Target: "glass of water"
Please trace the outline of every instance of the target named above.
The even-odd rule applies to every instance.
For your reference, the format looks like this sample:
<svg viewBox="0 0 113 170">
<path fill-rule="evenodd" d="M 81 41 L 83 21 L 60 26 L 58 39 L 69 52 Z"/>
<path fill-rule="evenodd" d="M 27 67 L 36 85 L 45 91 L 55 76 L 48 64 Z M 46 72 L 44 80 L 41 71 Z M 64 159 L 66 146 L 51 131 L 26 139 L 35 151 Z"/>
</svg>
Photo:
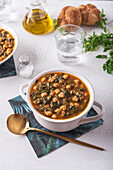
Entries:
<svg viewBox="0 0 113 170">
<path fill-rule="evenodd" d="M 81 53 L 82 55 L 83 45 L 85 34 L 84 30 L 80 27 L 75 25 L 69 24 L 65 25 L 64 25 L 60 27 L 55 31 L 55 35 L 57 50 L 57 54 L 59 61 L 60 61 L 65 64 L 68 65 L 75 65 L 79 60 L 80 62 L 81 55 L 80 57 Z"/>
</svg>

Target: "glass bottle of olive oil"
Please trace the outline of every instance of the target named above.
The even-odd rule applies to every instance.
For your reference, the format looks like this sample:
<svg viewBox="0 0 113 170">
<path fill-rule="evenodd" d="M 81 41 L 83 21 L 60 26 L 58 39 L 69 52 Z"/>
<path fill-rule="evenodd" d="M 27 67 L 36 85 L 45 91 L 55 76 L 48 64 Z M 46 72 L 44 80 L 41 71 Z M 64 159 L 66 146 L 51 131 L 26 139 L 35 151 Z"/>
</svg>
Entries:
<svg viewBox="0 0 113 170">
<path fill-rule="evenodd" d="M 23 26 L 25 30 L 33 34 L 42 35 L 47 34 L 51 32 L 52 32 L 53 28 L 53 22 L 51 18 L 48 14 L 41 6 L 40 4 L 33 4 L 32 3 L 31 8 L 27 8 L 28 10 L 28 12 L 25 17 L 23 22 Z"/>
</svg>

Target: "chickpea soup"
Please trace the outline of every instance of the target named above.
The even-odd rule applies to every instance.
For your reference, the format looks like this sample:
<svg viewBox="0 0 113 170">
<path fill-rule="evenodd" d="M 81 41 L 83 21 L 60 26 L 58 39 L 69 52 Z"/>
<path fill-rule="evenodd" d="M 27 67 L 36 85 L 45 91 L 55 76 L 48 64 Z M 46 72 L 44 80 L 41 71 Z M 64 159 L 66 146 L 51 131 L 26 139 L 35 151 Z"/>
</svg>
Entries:
<svg viewBox="0 0 113 170">
<path fill-rule="evenodd" d="M 0 62 L 9 56 L 12 52 L 14 48 L 15 42 L 14 37 L 7 31 L 1 28 L 0 29 Z"/>
<path fill-rule="evenodd" d="M 90 99 L 90 96 L 89 91 L 84 82 L 77 77 L 71 74 L 66 73 L 62 72 L 52 72 L 54 73 L 49 73 L 37 79 L 33 84 L 30 90 L 30 98 L 32 105 L 34 108 L 36 110 L 41 114 L 52 119 L 66 119 L 74 117 L 80 114 L 84 111 L 88 104 Z"/>
</svg>

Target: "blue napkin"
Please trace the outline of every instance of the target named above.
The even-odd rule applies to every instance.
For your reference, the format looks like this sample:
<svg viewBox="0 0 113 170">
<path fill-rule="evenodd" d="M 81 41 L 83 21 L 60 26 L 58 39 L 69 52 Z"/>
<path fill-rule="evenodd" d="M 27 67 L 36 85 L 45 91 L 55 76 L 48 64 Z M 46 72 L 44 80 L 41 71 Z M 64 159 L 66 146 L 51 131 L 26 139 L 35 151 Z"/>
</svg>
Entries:
<svg viewBox="0 0 113 170">
<path fill-rule="evenodd" d="M 57 149 L 69 142 L 67 142 L 63 140 L 56 138 L 40 133 L 36 131 L 28 131 L 26 134 L 26 135 L 32 146 L 35 152 L 38 157 L 41 157 L 51 152 L 52 151 Z M 9 102 L 14 112 L 14 113 L 18 113 L 24 115 L 29 120 L 30 124 L 31 127 L 38 128 L 44 130 L 49 131 L 40 125 L 35 118 L 32 111 L 30 109 L 26 102 L 23 100 L 21 96 L 18 96 L 14 98 L 9 100 Z M 81 125 L 78 127 L 70 131 L 66 132 L 59 133 L 57 132 L 52 132 L 58 134 L 72 138 L 76 138 L 92 130 L 97 127 L 103 123 L 103 120 L 102 119 L 89 123 Z M 93 116 L 98 114 L 96 112 L 92 107 L 90 111 L 89 111 L 87 116 Z"/>
<path fill-rule="evenodd" d="M 17 75 L 16 74 L 15 64 L 14 61 L 13 56 L 10 58 L 5 62 L 1 65 L 0 66 L 0 78 L 8 77 L 13 76 Z"/>
</svg>

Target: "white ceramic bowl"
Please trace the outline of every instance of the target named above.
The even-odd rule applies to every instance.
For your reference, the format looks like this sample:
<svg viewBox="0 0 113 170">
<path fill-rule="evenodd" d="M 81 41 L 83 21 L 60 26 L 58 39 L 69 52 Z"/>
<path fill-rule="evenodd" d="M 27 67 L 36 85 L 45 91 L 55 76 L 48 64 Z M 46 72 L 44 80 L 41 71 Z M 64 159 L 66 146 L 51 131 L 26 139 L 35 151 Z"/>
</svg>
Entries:
<svg viewBox="0 0 113 170">
<path fill-rule="evenodd" d="M 35 117 L 40 124 L 44 127 L 48 129 L 53 131 L 62 132 L 71 130 L 80 125 L 86 123 L 90 122 L 95 121 L 101 118 L 103 113 L 103 109 L 102 105 L 95 101 L 94 100 L 94 91 L 91 85 L 88 80 L 81 75 L 77 73 L 71 71 L 61 70 L 54 70 L 56 69 L 52 70 L 45 71 L 36 76 L 29 84 L 25 84 L 21 85 L 20 89 L 19 90 L 21 95 L 25 101 L 26 101 L 33 112 L 35 116 Z M 49 118 L 44 116 L 34 109 L 31 103 L 30 98 L 30 94 L 29 96 L 31 86 L 32 86 L 35 81 L 40 77 L 48 73 L 52 73 L 53 72 L 62 72 L 69 73 L 74 75 L 80 79 L 85 83 L 89 90 L 90 94 L 90 100 L 88 105 L 84 111 L 82 113 L 75 117 L 63 120 L 58 120 Z M 93 104 L 100 108 L 101 110 L 99 114 L 95 116 L 90 117 L 86 117 L 86 116 L 88 112 L 91 108 L 93 105 Z M 26 95 L 24 94 L 24 90 L 27 86 L 28 87 L 26 93 Z"/>
<path fill-rule="evenodd" d="M 6 58 L 0 62 L 0 65 L 7 61 L 14 53 L 17 47 L 18 43 L 18 39 L 17 35 L 13 29 L 6 25 L 2 24 L 0 24 L 0 28 L 2 28 L 9 32 L 10 33 L 11 33 L 15 40 L 15 45 L 13 50 L 11 54 Z"/>
</svg>

